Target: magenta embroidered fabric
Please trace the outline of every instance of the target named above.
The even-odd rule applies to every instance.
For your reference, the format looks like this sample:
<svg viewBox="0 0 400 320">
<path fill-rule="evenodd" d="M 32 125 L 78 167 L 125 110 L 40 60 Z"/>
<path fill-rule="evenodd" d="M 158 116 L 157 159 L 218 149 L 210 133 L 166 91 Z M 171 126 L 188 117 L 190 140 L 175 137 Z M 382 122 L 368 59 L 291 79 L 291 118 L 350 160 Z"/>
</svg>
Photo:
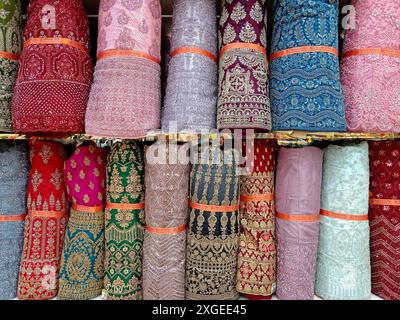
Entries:
<svg viewBox="0 0 400 320">
<path fill-rule="evenodd" d="M 358 54 L 344 58 L 342 64 L 342 81 L 346 106 L 346 117 L 349 131 L 358 132 L 400 132 L 400 56 L 392 56 L 381 53 L 379 54 Z M 373 0 L 352 0 L 356 15 L 356 29 L 347 31 L 344 46 L 344 53 L 354 50 L 373 49 L 400 50 L 400 26 L 399 22 L 400 12 L 400 2 L 396 0 L 377 1 Z"/>
</svg>

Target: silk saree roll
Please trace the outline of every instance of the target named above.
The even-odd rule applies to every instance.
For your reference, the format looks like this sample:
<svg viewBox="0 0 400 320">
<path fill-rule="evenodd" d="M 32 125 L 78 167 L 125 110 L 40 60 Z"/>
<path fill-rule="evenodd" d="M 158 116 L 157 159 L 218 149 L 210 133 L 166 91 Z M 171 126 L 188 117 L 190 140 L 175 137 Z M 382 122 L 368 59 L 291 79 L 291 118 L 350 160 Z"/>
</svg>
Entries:
<svg viewBox="0 0 400 320">
<path fill-rule="evenodd" d="M 371 258 L 372 278 L 372 292 L 381 297 L 388 300 L 400 300 L 400 187 L 400 143 L 397 139 L 392 141 L 378 141 L 369 143 L 370 160 L 370 201 L 369 212 L 371 239 L 370 240 Z"/>
<path fill-rule="evenodd" d="M 223 0 L 222 5 L 222 11 L 219 23 L 219 38 L 220 48 L 219 71 L 219 93 L 217 111 L 217 125 L 218 129 L 248 128 L 252 129 L 271 130 L 271 115 L 268 85 L 268 65 L 266 51 L 267 43 L 266 20 L 266 0 Z"/>
<path fill-rule="evenodd" d="M 145 300 L 185 300 L 185 275 L 186 245 L 188 214 L 188 200 L 190 167 L 189 162 L 185 164 L 175 160 L 171 153 L 176 152 L 180 153 L 187 148 L 186 144 L 175 146 L 164 143 L 160 144 L 156 143 L 146 150 L 145 169 L 145 185 L 146 229 L 144 237 L 143 260 L 143 296 Z"/>
<path fill-rule="evenodd" d="M 274 191 L 275 175 L 276 155 L 277 147 L 274 141 L 257 139 L 250 145 L 243 142 L 243 148 L 254 152 L 253 166 L 250 169 L 249 175 L 240 177 L 240 222 L 241 226 L 238 259 L 237 281 L 236 288 L 238 292 L 244 294 L 251 299 L 270 299 L 276 288 L 276 256 L 275 233 L 275 210 Z"/>
<path fill-rule="evenodd" d="M 232 152 L 223 154 L 218 148 L 212 147 L 202 154 L 199 161 L 193 164 L 190 176 L 190 213 L 187 243 L 186 270 L 186 299 L 191 300 L 229 300 L 238 298 L 236 287 L 237 260 L 239 241 L 239 180 L 237 162 L 232 157 Z"/>
<path fill-rule="evenodd" d="M 319 220 L 323 155 L 323 151 L 316 147 L 306 147 L 302 148 L 282 148 L 279 153 L 276 180 L 276 194 L 277 264 L 277 297 L 281 300 L 313 300 L 319 233 Z"/>
<path fill-rule="evenodd" d="M 105 249 L 104 232 L 105 181 L 106 171 L 106 152 L 102 149 L 92 145 L 88 146 L 79 146 L 70 158 L 65 161 L 64 176 L 69 200 L 72 204 L 63 247 L 60 270 L 58 300 L 77 300 L 92 299 L 101 295 L 103 287 L 104 271 L 104 253 Z"/>
<path fill-rule="evenodd" d="M 169 66 L 167 87 L 162 116 L 162 128 L 166 133 L 177 124 L 177 131 L 200 132 L 216 128 L 216 111 L 218 87 L 217 68 L 217 28 L 216 23 L 217 13 L 215 0 L 175 0 L 174 4 L 171 49 L 171 60 Z"/>
<path fill-rule="evenodd" d="M 29 176 L 27 200 L 28 212 L 25 221 L 24 241 L 21 264 L 19 273 L 18 296 L 19 300 L 41 300 L 54 298 L 58 291 L 58 278 L 62 248 L 68 215 L 68 207 L 66 189 L 63 174 L 64 161 L 66 157 L 63 146 L 57 142 L 38 140 L 30 140 L 30 153 L 31 167 Z"/>
<path fill-rule="evenodd" d="M 86 116 L 86 133 L 91 135 L 120 138 L 135 138 L 145 136 L 148 130 L 160 128 L 161 98 L 161 69 L 160 65 L 161 45 L 161 8 L 159 0 L 144 0 L 138 1 L 116 0 L 101 0 L 99 11 L 99 25 L 97 59 L 94 76 L 94 81 L 91 89 Z"/>
<path fill-rule="evenodd" d="M 136 141 L 127 141 L 114 144 L 108 157 L 107 170 L 107 185 L 105 219 L 105 239 L 106 243 L 105 256 L 105 275 L 104 282 L 107 298 L 111 300 L 142 300 L 142 250 L 144 234 L 144 163 L 142 150 Z"/>
<path fill-rule="evenodd" d="M 320 227 L 320 234 L 317 261 L 317 268 L 315 290 L 316 295 L 324 299 L 347 300 L 359 300 L 370 299 L 371 291 L 371 275 L 369 237 L 368 204 L 369 192 L 369 169 L 368 142 L 363 142 L 359 144 L 341 146 L 331 145 L 325 149 L 321 198 Z"/>
<path fill-rule="evenodd" d="M 0 79 L 1 83 L 0 92 L 0 131 L 8 132 L 12 131 L 12 125 L 11 108 L 13 91 L 18 71 L 19 64 L 18 61 L 22 45 L 22 17 L 20 0 L 2 0 L 0 3 L 0 9 L 2 13 L 0 21 L 0 27 L 1 31 L 0 36 Z"/>
<path fill-rule="evenodd" d="M 353 28 L 346 31 L 344 45 L 344 55 L 342 61 L 341 72 L 346 108 L 346 114 L 348 130 L 355 132 L 387 132 L 398 133 L 400 129 L 400 111 L 398 107 L 400 103 L 400 27 L 399 23 L 400 9 L 400 2 L 396 0 L 375 1 L 371 0 L 353 0 L 351 3 L 354 13 L 351 17 L 355 24 Z"/>
<path fill-rule="evenodd" d="M 17 133 L 84 133 L 84 120 L 89 91 L 92 80 L 93 67 L 89 52 L 90 42 L 88 20 L 82 0 L 31 0 L 28 9 L 28 19 L 23 36 L 24 44 L 20 59 L 20 67 L 14 92 L 12 109 L 13 127 Z"/>
<path fill-rule="evenodd" d="M 271 99 L 273 130 L 332 131 L 346 131 L 344 102 L 340 78 L 338 52 L 338 0 L 274 0 L 274 25 L 270 63 L 271 72 L 270 77 L 270 95 Z"/>
<path fill-rule="evenodd" d="M 11 299 L 15 298 L 17 295 L 18 275 L 23 246 L 24 230 L 24 221 L 27 209 L 26 202 L 26 194 L 28 181 L 29 165 L 27 147 L 25 143 L 17 144 L 6 142 L 1 142 L 0 145 L 0 240 L 0 300 Z"/>
</svg>

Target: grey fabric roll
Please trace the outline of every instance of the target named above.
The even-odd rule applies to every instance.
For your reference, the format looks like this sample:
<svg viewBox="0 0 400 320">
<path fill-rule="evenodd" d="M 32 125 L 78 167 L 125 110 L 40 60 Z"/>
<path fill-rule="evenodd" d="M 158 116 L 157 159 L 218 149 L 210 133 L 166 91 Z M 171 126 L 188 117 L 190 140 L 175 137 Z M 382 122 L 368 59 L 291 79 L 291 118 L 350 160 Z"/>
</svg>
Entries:
<svg viewBox="0 0 400 320">
<path fill-rule="evenodd" d="M 215 61 L 203 54 L 195 53 L 190 52 L 173 55 L 169 64 L 167 87 L 162 114 L 162 129 L 165 133 L 171 131 L 170 124 L 175 121 L 179 132 L 199 132 L 216 128 L 216 109 L 218 89 L 217 65 Z M 172 34 L 171 53 L 178 49 L 186 47 L 204 50 L 212 55 L 217 56 L 216 0 L 175 0 L 174 4 Z"/>
<path fill-rule="evenodd" d="M 18 144 L 6 142 L 0 142 L 0 217 L 21 215 L 26 213 L 26 196 L 29 170 L 28 165 L 28 154 L 26 144 Z M 17 295 L 17 289 L 19 268 L 22 252 L 24 233 L 24 220 L 12 222 L 0 220 L 0 300 L 9 299 L 14 299 Z"/>
</svg>

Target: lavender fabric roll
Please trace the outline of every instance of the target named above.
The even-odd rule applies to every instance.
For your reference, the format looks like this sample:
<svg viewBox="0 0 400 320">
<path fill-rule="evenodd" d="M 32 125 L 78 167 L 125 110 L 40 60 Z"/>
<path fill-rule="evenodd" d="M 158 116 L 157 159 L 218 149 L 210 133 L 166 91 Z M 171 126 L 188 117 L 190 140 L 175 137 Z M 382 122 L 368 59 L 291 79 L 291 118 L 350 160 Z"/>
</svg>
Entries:
<svg viewBox="0 0 400 320">
<path fill-rule="evenodd" d="M 279 299 L 288 300 L 313 300 L 319 232 L 319 217 L 322 173 L 323 151 L 316 147 L 305 147 L 303 148 L 283 148 L 279 151 L 276 181 L 276 218 L 277 254 L 277 295 Z"/>
<path fill-rule="evenodd" d="M 176 123 L 178 131 L 197 132 L 216 128 L 216 109 L 218 89 L 217 66 L 216 60 L 217 50 L 216 0 L 175 0 L 174 4 L 171 49 L 171 60 L 169 66 L 166 95 L 162 115 L 162 131 L 170 132 Z"/>
</svg>

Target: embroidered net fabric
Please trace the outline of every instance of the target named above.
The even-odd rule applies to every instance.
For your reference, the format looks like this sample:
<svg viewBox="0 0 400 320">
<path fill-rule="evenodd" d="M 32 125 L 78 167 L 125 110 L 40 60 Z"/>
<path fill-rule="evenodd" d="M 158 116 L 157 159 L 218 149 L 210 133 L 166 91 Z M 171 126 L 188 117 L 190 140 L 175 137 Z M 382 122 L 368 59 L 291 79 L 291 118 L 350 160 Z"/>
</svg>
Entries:
<svg viewBox="0 0 400 320">
<path fill-rule="evenodd" d="M 145 136 L 148 130 L 160 128 L 161 90 L 161 68 L 159 64 L 142 56 L 149 55 L 160 60 L 161 34 L 161 6 L 158 0 L 129 1 L 123 0 L 100 0 L 99 21 L 98 56 L 109 50 L 119 50 L 110 56 L 98 60 L 95 68 L 94 79 L 90 94 L 86 116 L 86 133 L 96 136 L 123 138 L 135 138 Z M 128 56 L 120 54 L 121 50 L 134 50 L 138 56 Z"/>
<path fill-rule="evenodd" d="M 270 96 L 271 100 L 273 129 L 279 130 L 332 131 L 346 131 L 343 97 L 339 71 L 339 58 L 333 54 L 322 52 L 305 52 L 303 53 L 293 54 L 273 59 L 270 64 L 271 71 L 270 78 Z M 338 50 L 338 0 L 274 0 L 274 25 L 271 54 L 284 50 L 306 46 L 327 46 Z"/>
<path fill-rule="evenodd" d="M 237 259 L 239 240 L 239 210 L 227 210 L 221 207 L 220 211 L 209 211 L 208 206 L 203 209 L 191 208 L 190 212 L 186 254 L 186 299 L 191 300 L 230 300 L 239 298 L 236 288 Z M 237 164 L 235 160 L 224 163 L 224 159 L 232 158 L 230 151 L 224 155 L 219 149 L 213 147 L 203 152 L 199 158 L 202 161 L 193 163 L 190 176 L 190 201 L 199 205 L 230 206 L 239 205 L 239 180 Z M 216 161 L 218 156 L 221 161 Z M 214 163 L 209 161 L 214 159 Z"/>
<path fill-rule="evenodd" d="M 369 237 L 369 220 L 356 221 L 355 218 L 368 214 L 369 186 L 369 169 L 368 142 L 363 142 L 359 144 L 342 146 L 331 145 L 326 148 L 324 156 L 321 202 L 321 209 L 336 213 L 349 215 L 353 220 L 346 218 L 337 218 L 321 215 L 320 220 L 320 234 L 318 250 L 315 290 L 316 295 L 325 299 L 346 300 L 369 300 L 371 293 L 371 275 Z"/>
<path fill-rule="evenodd" d="M 125 206 L 143 203 L 144 199 L 144 163 L 142 151 L 136 141 L 115 143 L 108 157 L 107 170 L 107 191 L 106 195 L 107 203 L 105 213 L 105 239 L 106 243 L 105 260 L 105 275 L 104 284 L 107 294 L 107 300 L 142 300 L 142 251 L 144 232 L 144 209 L 110 208 L 109 204 Z"/>
<path fill-rule="evenodd" d="M 223 0 L 222 9 L 219 25 L 219 35 L 220 51 L 226 46 L 238 44 L 248 46 L 239 48 L 235 47 L 228 50 L 219 57 L 219 91 L 217 113 L 217 129 L 249 128 L 271 130 L 271 116 L 268 85 L 268 64 L 266 54 L 260 51 L 266 49 L 267 43 L 266 16 L 266 0 Z M 259 49 L 252 49 L 251 46 L 257 46 Z"/>
<path fill-rule="evenodd" d="M 369 143 L 370 158 L 370 194 L 371 200 L 378 199 L 384 201 L 384 204 L 376 204 L 370 203 L 369 210 L 370 228 L 371 236 L 370 241 L 371 257 L 372 279 L 372 292 L 381 297 L 388 300 L 400 300 L 400 209 L 398 205 L 388 203 L 384 200 L 400 201 L 400 143 L 397 139 L 392 141 L 379 141 Z"/>
<path fill-rule="evenodd" d="M 0 27 L 2 31 L 0 34 L 1 53 L 0 51 L 0 79 L 1 83 L 0 90 L 0 131 L 11 132 L 12 128 L 11 107 L 13 90 L 18 71 L 18 56 L 21 52 L 22 36 L 22 24 L 21 5 L 19 0 L 0 1 L 0 9 L 2 12 L 2 16 L 0 20 Z M 17 55 L 12 59 L 2 55 L 3 53 Z"/>
<path fill-rule="evenodd" d="M 306 220 L 315 216 L 319 217 L 322 174 L 323 151 L 316 147 L 306 147 L 302 148 L 281 148 L 279 153 L 276 180 L 276 212 L 283 215 L 288 215 L 285 219 L 279 215 L 276 220 L 277 238 L 277 297 L 281 300 L 313 300 L 319 232 L 319 219 Z"/>
<path fill-rule="evenodd" d="M 8 217 L 18 215 L 22 215 L 26 213 L 26 198 L 28 175 L 29 168 L 27 147 L 25 143 L 19 144 L 5 142 L 1 142 L 0 145 L 0 239 L 0 300 L 11 299 L 15 298 L 17 294 L 18 274 L 22 252 L 24 232 L 24 220 L 18 221 L 1 221 L 1 217 Z"/>
<path fill-rule="evenodd" d="M 218 86 L 217 71 L 217 63 L 205 55 L 190 52 L 178 54 L 172 57 L 169 63 L 168 78 L 166 93 L 162 114 L 162 130 L 168 132 L 176 122 L 178 131 L 199 132 L 216 128 L 216 110 Z M 217 18 L 216 2 L 212 0 L 177 0 L 174 1 L 172 35 L 171 40 L 171 52 L 184 48 L 191 47 L 204 50 L 217 57 L 217 31 L 215 22 Z"/>
<path fill-rule="evenodd" d="M 181 145 L 175 146 L 164 143 L 157 143 L 146 149 L 145 170 L 145 185 L 146 223 L 147 227 L 160 229 L 145 231 L 143 249 L 143 296 L 145 300 L 185 300 L 185 274 L 187 225 L 188 219 L 188 199 L 190 164 L 174 163 L 173 153 L 181 154 L 188 149 L 188 145 Z"/>
<path fill-rule="evenodd" d="M 380 54 L 364 54 L 347 57 L 342 60 L 342 81 L 346 107 L 346 114 L 348 130 L 354 132 L 389 132 L 396 133 L 400 131 L 400 112 L 398 107 L 400 103 L 400 53 L 395 56 L 388 56 Z M 350 3 L 354 6 L 356 22 L 354 30 L 347 30 L 344 43 L 344 52 L 355 50 L 376 48 L 400 50 L 400 26 L 398 22 L 400 14 L 400 4 L 398 0 L 375 1 L 371 0 L 354 0 Z"/>
<path fill-rule="evenodd" d="M 62 145 L 58 142 L 30 140 L 30 155 L 31 167 L 29 176 L 27 202 L 28 214 L 25 220 L 25 227 L 22 259 L 19 273 L 18 296 L 19 300 L 41 300 L 54 298 L 57 294 L 58 288 L 58 278 L 61 254 L 67 220 L 68 210 L 67 197 L 63 174 L 63 167 L 66 156 Z"/>
<path fill-rule="evenodd" d="M 93 67 L 91 59 L 88 53 L 90 41 L 88 21 L 82 0 L 33 0 L 29 2 L 28 13 L 28 18 L 24 33 L 24 42 L 39 38 L 43 41 L 59 38 L 66 38 L 76 42 L 84 48 L 79 49 L 70 45 L 62 44 L 50 44 L 42 43 L 25 46 L 20 57 L 20 67 L 14 93 L 12 108 L 13 128 L 17 133 L 84 133 L 84 118 L 90 87 L 92 80 Z"/>
<path fill-rule="evenodd" d="M 240 177 L 240 224 L 241 224 L 238 260 L 237 283 L 236 288 L 238 292 L 245 294 L 251 299 L 267 299 L 275 292 L 276 284 L 276 256 L 275 233 L 275 210 L 274 191 L 276 156 L 277 147 L 275 142 L 266 140 L 256 139 L 253 143 L 246 146 L 246 141 L 242 142 L 244 150 L 249 149 L 249 155 L 254 150 L 254 157 L 251 170 L 248 175 Z"/>
<path fill-rule="evenodd" d="M 65 235 L 60 268 L 58 300 L 78 300 L 91 299 L 100 296 L 103 288 L 104 270 L 104 252 L 105 248 L 104 235 L 104 217 L 106 162 L 106 155 L 105 150 L 92 146 L 79 146 L 70 158 L 65 161 L 64 177 L 67 189 L 69 201 L 73 203 Z"/>
</svg>

